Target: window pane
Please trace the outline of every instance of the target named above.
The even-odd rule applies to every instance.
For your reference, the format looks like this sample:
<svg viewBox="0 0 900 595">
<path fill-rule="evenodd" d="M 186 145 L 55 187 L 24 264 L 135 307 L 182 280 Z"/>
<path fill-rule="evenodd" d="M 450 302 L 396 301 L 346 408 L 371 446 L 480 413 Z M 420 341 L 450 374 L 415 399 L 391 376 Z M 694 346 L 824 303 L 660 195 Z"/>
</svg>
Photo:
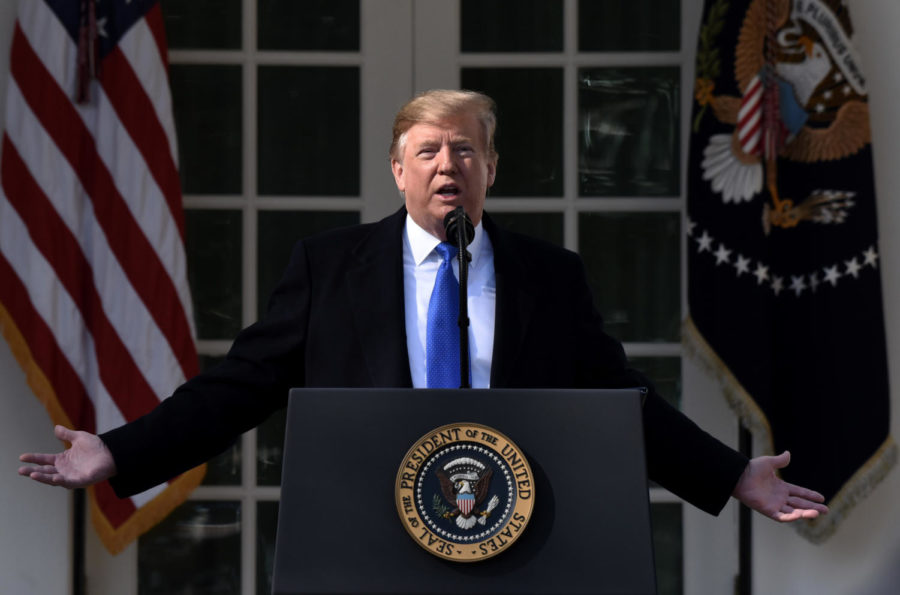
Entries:
<svg viewBox="0 0 900 595">
<path fill-rule="evenodd" d="M 579 70 L 579 191 L 582 196 L 679 196 L 679 176 L 679 67 L 647 67 L 642 68 L 603 68 L 583 69 Z"/>
<path fill-rule="evenodd" d="M 240 592 L 240 527 L 241 515 L 239 502 L 211 501 L 188 501 L 179 507 L 158 525 L 138 539 L 138 594 L 143 595 L 171 595 L 175 593 L 202 593 L 206 595 L 231 595 Z"/>
<path fill-rule="evenodd" d="M 657 587 L 659 595 L 681 595 L 683 591 L 683 552 L 682 505 L 678 503 L 653 503 L 651 507 L 651 513 L 657 581 Z"/>
<path fill-rule="evenodd" d="M 240 194 L 242 190 L 242 163 L 241 159 L 242 129 L 241 67 L 232 65 L 197 65 L 175 64 L 170 66 L 170 79 L 178 138 L 179 168 L 183 192 L 190 194 Z"/>
<path fill-rule="evenodd" d="M 681 383 L 681 361 L 679 357 L 634 357 L 629 359 L 632 366 L 641 372 L 652 381 L 660 395 L 668 401 L 672 406 L 680 409 L 682 388 Z"/>
<path fill-rule="evenodd" d="M 207 471 L 203 480 L 203 485 L 241 485 L 241 439 L 239 438 L 229 449 L 207 462 Z M 208 356 L 200 355 L 200 371 L 208 370 L 224 360 L 224 356 Z"/>
<path fill-rule="evenodd" d="M 258 73 L 258 190 L 260 194 L 289 195 L 359 195 L 360 160 L 359 156 L 360 134 L 359 67 L 320 67 L 260 66 Z"/>
<path fill-rule="evenodd" d="M 258 314 L 260 318 L 264 315 L 269 297 L 281 278 L 288 264 L 293 247 L 299 239 L 330 229 L 358 224 L 361 220 L 357 211 L 259 211 L 258 216 L 258 244 L 257 267 Z"/>
<path fill-rule="evenodd" d="M 165 22 L 166 35 L 169 48 L 174 49 L 241 49 L 241 0 L 167 0 L 161 4 Z"/>
<path fill-rule="evenodd" d="M 662 342 L 677 342 L 680 335 L 680 301 L 679 212 L 666 213 L 582 213 L 579 217 L 579 250 L 585 263 L 589 280 L 599 312 L 603 315 L 607 332 L 623 341 Z"/>
<path fill-rule="evenodd" d="M 563 0 L 518 0 L 513 3 L 508 0 L 461 0 L 461 51 L 466 52 L 540 52 L 563 51 Z"/>
<path fill-rule="evenodd" d="M 258 48 L 264 50 L 318 50 L 355 51 L 359 50 L 360 28 L 360 17 L 359 0 L 305 0 L 301 3 L 294 0 L 258 0 L 257 8 L 258 20 Z"/>
<path fill-rule="evenodd" d="M 680 47 L 680 1 L 674 0 L 580 0 L 578 6 L 579 16 L 579 51 L 677 51 Z"/>
<path fill-rule="evenodd" d="M 241 258 L 242 226 L 240 210 L 225 210 L 187 209 L 185 213 L 186 225 L 186 249 L 188 265 L 188 277 L 192 295 L 194 314 L 198 339 L 233 339 L 241 327 L 242 292 Z"/>
<path fill-rule="evenodd" d="M 496 101 L 498 124 L 496 136 L 496 147 L 500 156 L 496 181 L 490 192 L 491 196 L 500 197 L 563 196 L 563 149 L 562 144 L 563 68 L 464 68 L 461 72 L 461 81 L 463 88 L 484 92 Z"/>
<path fill-rule="evenodd" d="M 564 245 L 563 217 L 561 213 L 496 213 L 492 212 L 490 216 L 498 225 L 509 230 L 545 240 L 560 246 Z"/>
<path fill-rule="evenodd" d="M 272 583 L 278 514 L 279 502 L 267 501 L 257 503 L 257 594 L 260 595 L 272 593 Z"/>
</svg>

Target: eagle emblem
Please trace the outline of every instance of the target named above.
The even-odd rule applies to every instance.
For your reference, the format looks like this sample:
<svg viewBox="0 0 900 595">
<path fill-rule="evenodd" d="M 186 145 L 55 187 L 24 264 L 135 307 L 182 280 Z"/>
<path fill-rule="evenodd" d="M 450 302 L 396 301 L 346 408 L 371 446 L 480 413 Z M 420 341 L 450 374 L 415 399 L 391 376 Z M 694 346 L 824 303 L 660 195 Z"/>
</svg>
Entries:
<svg viewBox="0 0 900 595">
<path fill-rule="evenodd" d="M 446 560 L 463 562 L 483 560 L 497 555 L 516 541 L 528 523 L 533 509 L 535 485 L 530 466 L 523 452 L 507 437 L 495 429 L 476 423 L 461 422 L 442 426 L 424 435 L 408 451 L 398 471 L 395 486 L 395 500 L 400 518 L 407 532 L 419 546 Z"/>
<path fill-rule="evenodd" d="M 766 235 L 774 228 L 790 229 L 805 221 L 818 224 L 842 224 L 858 198 L 854 192 L 844 189 L 816 189 L 798 197 L 781 196 L 777 184 L 777 157 L 797 163 L 834 161 L 858 152 L 870 142 L 865 81 L 860 72 L 859 60 L 850 41 L 852 28 L 841 0 L 750 0 L 735 50 L 734 75 L 741 97 L 716 92 L 715 82 L 720 66 L 713 42 L 730 4 L 725 0 L 716 0 L 704 25 L 698 55 L 698 77 L 694 96 L 701 108 L 694 124 L 695 132 L 708 106 L 720 123 L 733 127 L 730 133 L 712 134 L 703 153 L 703 177 L 726 204 L 755 201 L 767 188 L 770 201 L 763 204 L 761 221 Z"/>
<path fill-rule="evenodd" d="M 481 462 L 470 457 L 461 457 L 451 461 L 435 472 L 440 482 L 441 489 L 445 502 L 454 508 L 448 510 L 435 494 L 435 509 L 444 519 L 455 519 L 455 524 L 462 529 L 470 529 L 478 523 L 484 525 L 491 512 L 499 504 L 499 499 L 495 494 L 483 509 L 481 508 L 489 493 L 490 483 L 493 472 L 492 468 L 488 467 Z"/>
</svg>

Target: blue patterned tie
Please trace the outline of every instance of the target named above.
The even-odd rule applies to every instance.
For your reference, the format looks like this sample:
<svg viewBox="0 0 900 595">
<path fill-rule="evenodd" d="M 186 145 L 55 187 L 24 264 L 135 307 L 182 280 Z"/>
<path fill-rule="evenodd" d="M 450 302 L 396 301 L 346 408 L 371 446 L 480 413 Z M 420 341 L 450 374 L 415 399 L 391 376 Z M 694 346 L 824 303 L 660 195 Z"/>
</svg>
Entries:
<svg viewBox="0 0 900 595">
<path fill-rule="evenodd" d="M 428 309 L 426 336 L 426 371 L 428 388 L 458 388 L 460 384 L 460 349 L 458 320 L 459 312 L 459 284 L 454 275 L 452 261 L 458 251 L 457 247 L 443 241 L 435 249 L 442 256 L 443 260 L 438 270 Z"/>
</svg>

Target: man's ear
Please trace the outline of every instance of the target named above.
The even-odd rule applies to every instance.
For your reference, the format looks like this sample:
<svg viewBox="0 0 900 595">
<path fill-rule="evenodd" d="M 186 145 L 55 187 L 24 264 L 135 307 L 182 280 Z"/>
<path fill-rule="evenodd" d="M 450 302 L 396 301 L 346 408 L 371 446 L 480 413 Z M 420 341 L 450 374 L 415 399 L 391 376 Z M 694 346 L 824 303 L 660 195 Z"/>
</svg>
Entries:
<svg viewBox="0 0 900 595">
<path fill-rule="evenodd" d="M 487 173 L 487 187 L 490 188 L 494 183 L 496 175 L 497 160 L 496 159 L 492 162 L 487 165 L 488 170 Z"/>
<path fill-rule="evenodd" d="M 403 176 L 404 170 L 402 162 L 395 159 L 391 159 L 391 167 L 395 182 L 400 192 L 405 192 L 405 181 Z"/>
</svg>

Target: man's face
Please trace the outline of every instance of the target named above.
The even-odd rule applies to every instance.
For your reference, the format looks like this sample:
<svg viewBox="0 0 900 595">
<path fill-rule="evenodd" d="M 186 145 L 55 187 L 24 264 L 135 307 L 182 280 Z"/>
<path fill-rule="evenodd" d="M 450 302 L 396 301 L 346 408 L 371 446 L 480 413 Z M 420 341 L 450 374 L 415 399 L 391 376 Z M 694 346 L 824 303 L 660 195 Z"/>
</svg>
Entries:
<svg viewBox="0 0 900 595">
<path fill-rule="evenodd" d="M 415 124 L 407 132 L 401 161 L 392 158 L 392 169 L 398 189 L 405 194 L 406 209 L 416 223 L 436 237 L 445 240 L 444 217 L 457 206 L 462 206 L 476 226 L 481 220 L 487 188 L 494 183 L 496 162 L 487 152 L 483 128 L 473 115 L 461 115 L 432 123 Z"/>
</svg>

